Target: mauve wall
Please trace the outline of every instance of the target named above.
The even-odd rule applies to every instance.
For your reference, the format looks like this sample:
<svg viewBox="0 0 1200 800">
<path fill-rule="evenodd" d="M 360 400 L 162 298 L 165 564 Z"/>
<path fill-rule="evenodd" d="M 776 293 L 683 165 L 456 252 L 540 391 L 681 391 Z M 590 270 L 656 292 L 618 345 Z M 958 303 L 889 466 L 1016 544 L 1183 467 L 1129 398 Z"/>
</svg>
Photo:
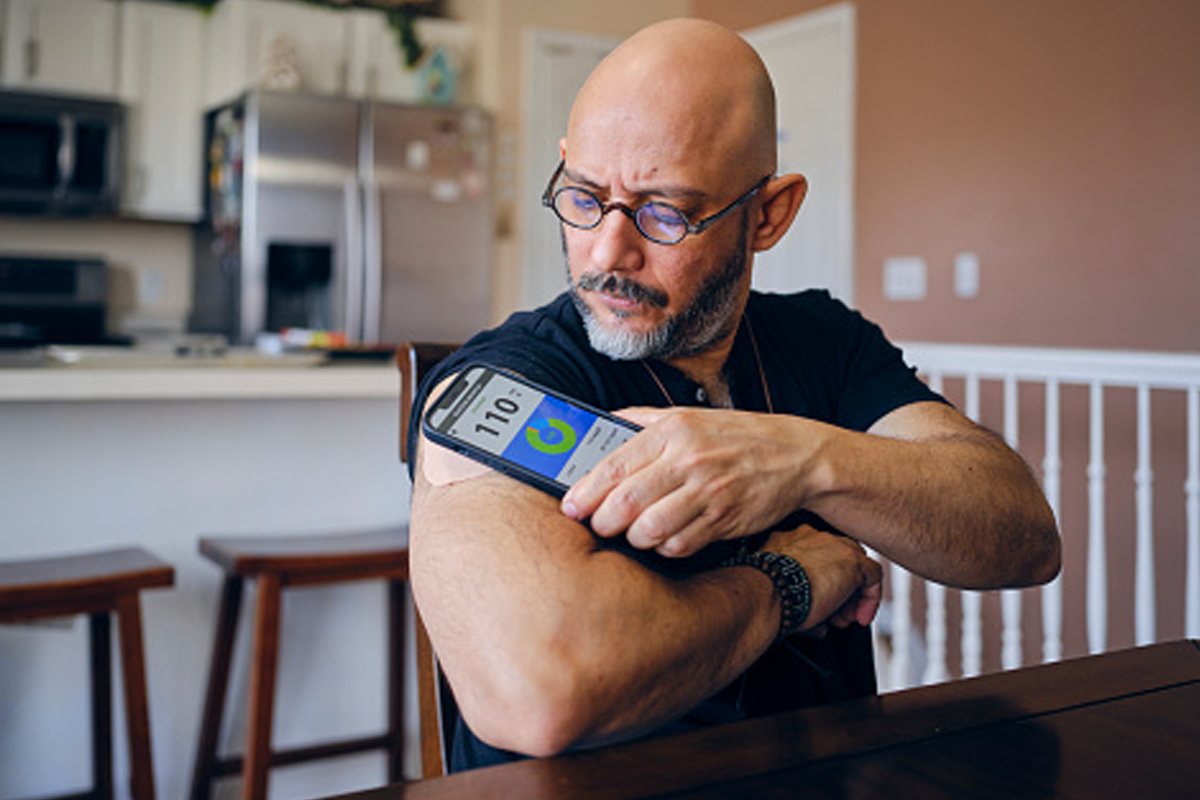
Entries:
<svg viewBox="0 0 1200 800">
<path fill-rule="evenodd" d="M 1200 351 L 1200 3 L 1193 0 L 1048 0 L 1004 3 L 969 0 L 858 0 L 856 137 L 856 304 L 897 339 L 1045 346 Z M 1154 393 L 1154 514 L 1159 640 L 1183 636 L 1184 410 L 1180 396 Z M 1132 389 L 1110 395 L 1105 413 L 1110 649 L 1133 645 L 1135 414 Z M 1086 653 L 1086 613 L 1088 405 L 1085 389 L 1063 389 L 1063 494 L 1065 654 Z M 830 5 L 829 0 L 694 0 L 693 13 L 744 30 Z M 883 260 L 896 255 L 919 255 L 928 262 L 928 297 L 915 303 L 886 300 L 882 291 Z M 977 252 L 981 261 L 981 292 L 975 299 L 958 299 L 953 293 L 953 257 L 960 251 Z M 1020 448 L 1040 476 L 1043 412 L 1039 399 L 1026 390 L 1032 405 L 1022 413 Z M 1026 659 L 1039 658 L 1038 596 L 1026 592 Z M 1004 421 L 997 389 L 984 395 L 983 423 L 1000 430 Z M 986 626 L 994 633 L 999 613 L 996 596 L 985 599 Z M 995 669 L 1000 661 L 994 639 L 988 638 L 984 668 Z M 961 386 L 952 385 L 946 394 L 961 404 Z"/>
<path fill-rule="evenodd" d="M 900 340 L 1200 351 L 1200 2 L 1193 0 L 1051 0 L 1001 3 L 966 0 L 859 0 L 857 7 L 856 304 Z M 818 0 L 694 0 L 694 12 L 741 30 L 830 5 Z M 919 255 L 928 262 L 928 297 L 921 302 L 895 302 L 882 297 L 882 265 L 885 257 Z M 977 299 L 957 299 L 953 291 L 953 256 L 963 250 L 980 255 L 982 288 Z"/>
</svg>

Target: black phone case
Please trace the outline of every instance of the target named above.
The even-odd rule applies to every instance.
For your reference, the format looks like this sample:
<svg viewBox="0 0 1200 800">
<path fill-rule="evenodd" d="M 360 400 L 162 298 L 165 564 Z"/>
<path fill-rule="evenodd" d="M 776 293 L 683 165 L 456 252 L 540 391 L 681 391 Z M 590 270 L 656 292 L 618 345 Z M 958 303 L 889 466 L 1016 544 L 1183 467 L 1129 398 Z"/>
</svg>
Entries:
<svg viewBox="0 0 1200 800">
<path fill-rule="evenodd" d="M 427 438 L 431 441 L 559 498 L 565 494 L 569 487 L 553 479 L 464 441 L 455 438 L 433 427 L 429 422 L 429 412 L 438 406 L 436 402 L 422 417 L 422 429 Z M 538 384 L 511 371 L 481 362 L 472 362 L 463 366 L 453 382 L 447 388 L 441 397 L 454 396 L 453 388 L 473 368 L 484 368 L 528 387 L 556 398 L 567 404 L 584 410 L 634 431 L 642 430 L 640 426 L 578 400 Z"/>
</svg>

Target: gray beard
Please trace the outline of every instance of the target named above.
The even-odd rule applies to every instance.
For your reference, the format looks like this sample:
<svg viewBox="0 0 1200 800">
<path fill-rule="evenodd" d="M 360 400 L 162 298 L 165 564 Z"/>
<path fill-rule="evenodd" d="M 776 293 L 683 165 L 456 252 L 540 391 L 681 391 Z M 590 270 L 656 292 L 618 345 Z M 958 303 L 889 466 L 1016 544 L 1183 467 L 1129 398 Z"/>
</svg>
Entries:
<svg viewBox="0 0 1200 800">
<path fill-rule="evenodd" d="M 639 333 L 621 327 L 609 328 L 599 322 L 580 295 L 584 291 L 600 291 L 662 307 L 667 303 L 667 297 L 626 277 L 612 274 L 589 273 L 572 282 L 564 236 L 563 245 L 567 268 L 569 293 L 583 321 L 590 344 L 594 350 L 615 360 L 653 359 L 663 361 L 694 356 L 707 350 L 736 328 L 737 289 L 746 271 L 747 215 L 743 212 L 741 231 L 737 244 L 720 269 L 703 284 L 694 302 L 680 314 L 670 318 L 653 330 Z"/>
</svg>

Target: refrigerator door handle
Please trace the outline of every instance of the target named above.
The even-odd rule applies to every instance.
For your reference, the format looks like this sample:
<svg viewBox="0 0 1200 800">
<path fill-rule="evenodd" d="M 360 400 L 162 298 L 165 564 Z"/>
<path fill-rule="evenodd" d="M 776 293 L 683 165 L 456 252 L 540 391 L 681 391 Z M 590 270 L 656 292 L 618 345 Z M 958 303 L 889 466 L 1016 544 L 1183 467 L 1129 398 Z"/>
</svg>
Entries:
<svg viewBox="0 0 1200 800">
<path fill-rule="evenodd" d="M 355 342 L 363 340 L 362 318 L 363 300 L 363 230 L 360 191 L 357 180 L 351 176 L 344 181 L 346 262 L 344 266 L 344 290 L 343 301 L 345 331 L 348 341 Z"/>
<path fill-rule="evenodd" d="M 362 307 L 363 333 L 364 341 L 371 343 L 378 342 L 381 332 L 383 279 L 382 278 L 382 238 L 380 221 L 381 207 L 381 192 L 377 182 L 372 178 L 366 178 L 363 183 L 364 203 L 364 216 L 363 237 L 364 257 Z"/>
</svg>

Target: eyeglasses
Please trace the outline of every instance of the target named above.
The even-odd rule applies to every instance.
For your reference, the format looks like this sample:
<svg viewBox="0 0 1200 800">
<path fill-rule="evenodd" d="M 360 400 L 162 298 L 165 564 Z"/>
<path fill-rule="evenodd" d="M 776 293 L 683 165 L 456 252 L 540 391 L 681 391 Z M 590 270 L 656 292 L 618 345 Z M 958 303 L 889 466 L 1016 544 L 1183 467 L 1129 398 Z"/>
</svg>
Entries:
<svg viewBox="0 0 1200 800">
<path fill-rule="evenodd" d="M 746 202 L 766 184 L 772 176 L 765 176 L 747 192 L 719 211 L 692 224 L 683 212 L 668 203 L 652 201 L 633 208 L 619 202 L 604 203 L 591 191 L 575 186 L 564 186 L 554 192 L 553 187 L 564 170 L 565 162 L 561 160 L 542 195 L 542 204 L 551 209 L 563 223 L 579 229 L 593 229 L 600 225 L 605 215 L 614 210 L 619 210 L 628 217 L 643 236 L 651 241 L 665 245 L 677 244 L 690 234 L 699 234 Z"/>
</svg>

